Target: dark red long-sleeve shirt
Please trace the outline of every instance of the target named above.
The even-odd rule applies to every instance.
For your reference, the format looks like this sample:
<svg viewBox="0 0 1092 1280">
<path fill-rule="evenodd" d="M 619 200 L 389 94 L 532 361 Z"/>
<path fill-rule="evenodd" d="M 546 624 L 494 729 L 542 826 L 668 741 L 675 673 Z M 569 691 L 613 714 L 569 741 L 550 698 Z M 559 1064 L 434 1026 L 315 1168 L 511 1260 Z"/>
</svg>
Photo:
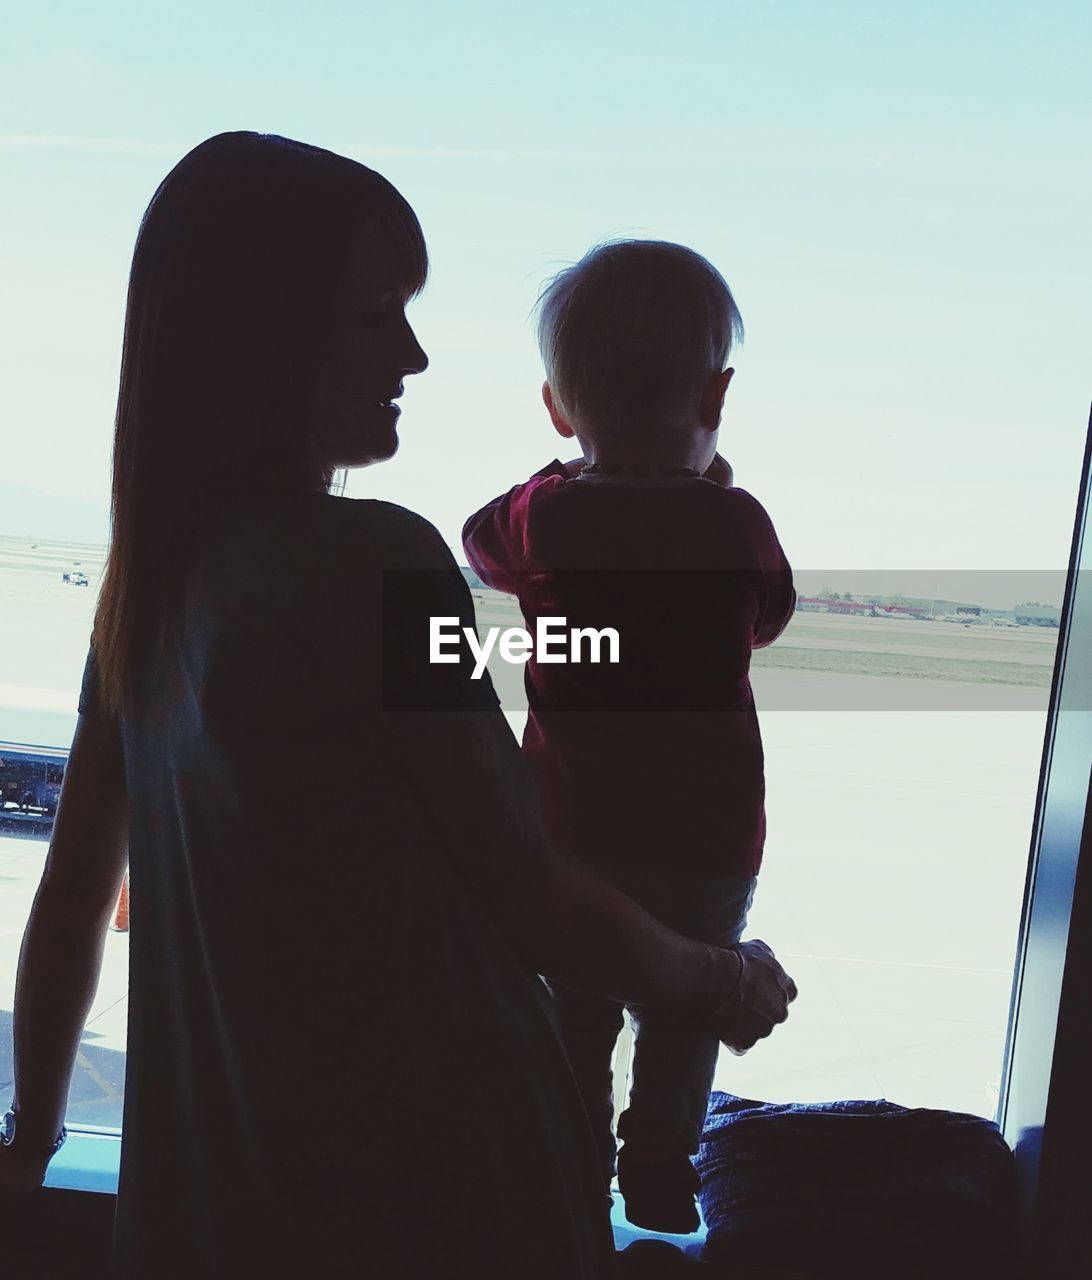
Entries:
<svg viewBox="0 0 1092 1280">
<path fill-rule="evenodd" d="M 556 461 L 470 517 L 462 532 L 469 564 L 488 585 L 517 596 L 532 634 L 540 617 L 565 617 L 568 627 L 614 628 L 619 634 L 619 662 L 548 664 L 531 655 L 524 678 L 530 709 L 522 747 L 537 779 L 547 827 L 562 846 L 581 859 L 753 876 L 760 867 L 765 831 L 763 753 L 748 673 L 751 651 L 778 638 L 796 603 L 789 566 L 765 510 L 749 493 L 697 477 L 586 473 L 571 479 Z"/>
</svg>

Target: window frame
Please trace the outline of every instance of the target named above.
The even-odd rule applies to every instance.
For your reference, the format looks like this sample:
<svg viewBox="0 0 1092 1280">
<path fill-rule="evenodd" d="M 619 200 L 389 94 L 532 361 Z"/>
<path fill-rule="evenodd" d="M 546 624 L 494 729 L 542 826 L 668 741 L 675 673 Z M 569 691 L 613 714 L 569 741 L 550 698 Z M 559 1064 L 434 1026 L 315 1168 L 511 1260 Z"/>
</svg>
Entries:
<svg viewBox="0 0 1092 1280">
<path fill-rule="evenodd" d="M 1070 1267 L 1076 1251 L 1090 1254 L 1078 1231 L 1083 1215 L 1059 1212 L 1076 1184 L 1070 1174 L 1087 1148 L 1080 1140 L 1089 1130 L 1082 1084 L 1092 1064 L 1085 1040 L 1089 935 L 1092 928 L 1092 692 L 1092 537 L 1087 526 L 1092 503 L 1092 418 L 1090 414 L 1051 693 L 1017 949 L 997 1119 L 1016 1160 L 1026 1246 L 1041 1268 L 1048 1258 Z"/>
</svg>

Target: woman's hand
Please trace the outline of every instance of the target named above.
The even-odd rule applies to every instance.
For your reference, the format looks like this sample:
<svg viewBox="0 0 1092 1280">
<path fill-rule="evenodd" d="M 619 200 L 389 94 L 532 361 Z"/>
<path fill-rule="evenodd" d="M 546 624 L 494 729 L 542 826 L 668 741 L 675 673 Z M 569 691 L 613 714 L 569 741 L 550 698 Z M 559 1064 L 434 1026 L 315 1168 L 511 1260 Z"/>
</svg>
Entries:
<svg viewBox="0 0 1092 1280">
<path fill-rule="evenodd" d="M 798 996 L 796 985 L 782 967 L 771 949 L 763 941 L 755 940 L 740 944 L 730 949 L 738 954 L 740 963 L 739 979 L 731 997 L 711 1014 L 711 1020 L 714 1031 L 729 1050 L 737 1056 L 743 1056 L 760 1039 L 769 1036 L 775 1026 L 788 1018 L 788 1005 Z"/>
</svg>

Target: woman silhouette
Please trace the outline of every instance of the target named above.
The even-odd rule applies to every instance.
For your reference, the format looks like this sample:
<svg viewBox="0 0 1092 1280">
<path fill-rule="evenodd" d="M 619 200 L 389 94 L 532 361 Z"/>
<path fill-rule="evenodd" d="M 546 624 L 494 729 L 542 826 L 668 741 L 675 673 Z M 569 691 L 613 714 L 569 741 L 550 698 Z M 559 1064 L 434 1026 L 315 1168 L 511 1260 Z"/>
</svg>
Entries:
<svg viewBox="0 0 1092 1280">
<path fill-rule="evenodd" d="M 783 1019 L 795 989 L 771 956 L 716 950 L 673 935 L 620 895 L 568 866 L 544 844 L 517 748 L 488 682 L 427 661 L 428 617 L 444 614 L 473 626 L 472 601 L 448 549 L 430 523 L 398 506 L 331 495 L 334 472 L 392 456 L 404 379 L 428 364 L 403 310 L 426 280 L 426 248 L 413 210 L 383 177 L 341 156 L 274 136 L 230 132 L 201 143 L 172 170 L 151 200 L 137 239 L 128 298 L 114 451 L 113 530 L 70 759 L 45 870 L 23 942 L 15 1007 L 16 1095 L 0 1160 L 4 1195 L 39 1185 L 61 1127 L 76 1050 L 98 978 L 105 931 L 128 862 L 131 900 L 128 1054 L 113 1269 L 119 1280 L 285 1275 L 423 1277 L 453 1272 L 531 1280 L 598 1280 L 613 1273 L 612 1239 L 591 1137 L 545 1005 L 539 972 L 633 1000 L 671 1003 L 719 1018 L 726 1041 L 742 1051 Z"/>
</svg>

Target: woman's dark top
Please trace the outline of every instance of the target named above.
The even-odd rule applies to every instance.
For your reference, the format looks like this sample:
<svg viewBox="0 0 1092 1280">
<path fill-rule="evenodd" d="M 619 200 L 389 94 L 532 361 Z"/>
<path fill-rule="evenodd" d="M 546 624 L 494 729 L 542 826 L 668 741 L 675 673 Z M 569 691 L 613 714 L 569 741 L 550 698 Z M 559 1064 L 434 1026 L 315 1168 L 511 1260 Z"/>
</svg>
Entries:
<svg viewBox="0 0 1092 1280">
<path fill-rule="evenodd" d="M 179 630 L 121 722 L 130 811 L 130 982 L 127 1073 L 113 1274 L 120 1280 L 211 1280 L 227 1276 L 434 1277 L 458 1274 L 538 1280 L 598 1280 L 612 1273 L 612 1236 L 585 1118 L 548 1013 L 541 981 L 522 964 L 497 926 L 491 901 L 498 879 L 536 876 L 542 863 L 511 823 L 504 777 L 450 726 L 500 715 L 491 686 L 460 667 L 427 663 L 427 618 L 436 614 L 474 624 L 470 592 L 435 528 L 393 504 L 313 495 L 243 501 L 210 532 Z M 98 715 L 94 655 L 90 655 L 79 710 Z M 468 786 L 433 785 L 449 766 Z"/>
</svg>

